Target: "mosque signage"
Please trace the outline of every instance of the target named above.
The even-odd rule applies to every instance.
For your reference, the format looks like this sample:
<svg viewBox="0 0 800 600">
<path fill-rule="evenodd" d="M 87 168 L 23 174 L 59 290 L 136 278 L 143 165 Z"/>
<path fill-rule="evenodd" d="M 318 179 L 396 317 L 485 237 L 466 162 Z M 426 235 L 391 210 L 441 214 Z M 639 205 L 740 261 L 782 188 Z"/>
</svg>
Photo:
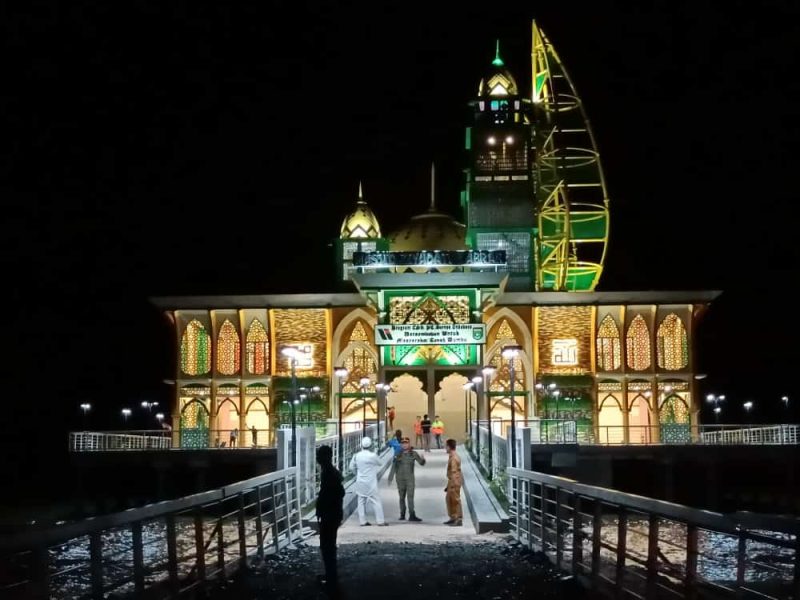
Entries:
<svg viewBox="0 0 800 600">
<path fill-rule="evenodd" d="M 352 258 L 354 267 L 369 268 L 377 268 L 401 266 L 410 267 L 460 266 L 491 267 L 507 266 L 506 250 L 458 250 L 454 251 L 377 251 L 369 252 L 355 251 Z"/>
<path fill-rule="evenodd" d="M 481 344 L 486 342 L 486 326 L 482 324 L 417 324 L 375 325 L 375 343 L 380 346 L 413 345 L 444 345 Z"/>
</svg>

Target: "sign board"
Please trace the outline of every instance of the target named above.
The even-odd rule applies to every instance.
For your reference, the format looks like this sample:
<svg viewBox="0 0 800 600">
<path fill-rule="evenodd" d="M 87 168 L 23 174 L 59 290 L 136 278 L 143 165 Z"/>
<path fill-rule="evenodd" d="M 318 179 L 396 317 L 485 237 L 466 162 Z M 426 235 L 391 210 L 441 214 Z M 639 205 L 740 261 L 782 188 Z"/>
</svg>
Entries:
<svg viewBox="0 0 800 600">
<path fill-rule="evenodd" d="M 486 342 L 486 326 L 482 324 L 399 324 L 395 325 L 375 325 L 375 343 L 380 346 L 403 345 L 444 345 L 481 344 Z"/>
<path fill-rule="evenodd" d="M 458 250 L 456 251 L 377 251 L 367 252 L 359 251 L 353 252 L 352 260 L 355 267 L 370 268 L 378 268 L 402 266 L 423 267 L 450 266 L 497 267 L 503 267 L 507 265 L 506 250 Z"/>
</svg>

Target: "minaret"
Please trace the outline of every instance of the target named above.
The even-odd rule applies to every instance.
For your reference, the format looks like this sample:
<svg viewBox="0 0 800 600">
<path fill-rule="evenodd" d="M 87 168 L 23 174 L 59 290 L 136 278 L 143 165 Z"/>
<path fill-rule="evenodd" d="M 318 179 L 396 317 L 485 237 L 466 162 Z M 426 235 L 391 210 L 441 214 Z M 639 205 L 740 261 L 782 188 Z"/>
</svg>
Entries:
<svg viewBox="0 0 800 600">
<path fill-rule="evenodd" d="M 479 250 L 505 250 L 510 274 L 508 288 L 513 291 L 532 290 L 534 273 L 535 205 L 531 173 L 532 135 L 530 124 L 531 103 L 520 95 L 516 81 L 501 58 L 499 39 L 496 45 L 494 58 L 478 87 L 478 97 L 469 104 L 474 108 L 473 120 L 466 133 L 466 148 L 468 155 L 465 189 L 461 194 L 469 246 Z"/>
<path fill-rule="evenodd" d="M 352 262 L 354 252 L 384 250 L 388 247 L 386 240 L 382 237 L 379 222 L 364 198 L 362 181 L 359 181 L 358 190 L 358 195 L 355 209 L 344 218 L 340 230 L 340 236 L 336 241 L 337 279 L 342 282 L 348 282 L 353 269 Z"/>
</svg>

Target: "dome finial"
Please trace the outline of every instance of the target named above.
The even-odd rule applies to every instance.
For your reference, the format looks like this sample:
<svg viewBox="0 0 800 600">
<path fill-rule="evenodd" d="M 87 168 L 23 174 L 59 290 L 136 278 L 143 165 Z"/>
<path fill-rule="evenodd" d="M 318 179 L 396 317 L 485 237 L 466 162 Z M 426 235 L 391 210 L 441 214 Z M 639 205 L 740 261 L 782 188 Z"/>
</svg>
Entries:
<svg viewBox="0 0 800 600">
<path fill-rule="evenodd" d="M 358 201 L 359 202 L 363 202 L 363 196 L 362 183 L 363 182 L 359 181 Z"/>
<path fill-rule="evenodd" d="M 436 163 L 432 162 L 431 169 L 431 191 L 430 196 L 431 198 L 430 211 L 436 211 L 435 198 L 435 164 Z"/>
<path fill-rule="evenodd" d="M 500 67 L 504 66 L 504 62 L 501 58 L 499 52 L 499 39 L 497 39 L 496 42 L 496 55 L 492 63 L 495 67 Z"/>
</svg>

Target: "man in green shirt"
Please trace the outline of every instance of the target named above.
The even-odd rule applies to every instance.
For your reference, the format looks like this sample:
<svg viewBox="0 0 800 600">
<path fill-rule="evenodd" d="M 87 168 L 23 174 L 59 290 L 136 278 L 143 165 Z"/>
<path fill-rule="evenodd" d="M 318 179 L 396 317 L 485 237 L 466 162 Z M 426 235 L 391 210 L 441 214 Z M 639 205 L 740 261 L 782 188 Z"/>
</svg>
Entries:
<svg viewBox="0 0 800 600">
<path fill-rule="evenodd" d="M 406 520 L 406 497 L 409 511 L 409 521 L 416 522 L 422 521 L 415 514 L 414 500 L 415 486 L 415 462 L 425 466 L 425 458 L 420 455 L 412 448 L 408 437 L 403 437 L 401 441 L 402 451 L 394 457 L 388 479 L 390 484 L 396 475 L 400 509 L 400 520 Z"/>
</svg>

